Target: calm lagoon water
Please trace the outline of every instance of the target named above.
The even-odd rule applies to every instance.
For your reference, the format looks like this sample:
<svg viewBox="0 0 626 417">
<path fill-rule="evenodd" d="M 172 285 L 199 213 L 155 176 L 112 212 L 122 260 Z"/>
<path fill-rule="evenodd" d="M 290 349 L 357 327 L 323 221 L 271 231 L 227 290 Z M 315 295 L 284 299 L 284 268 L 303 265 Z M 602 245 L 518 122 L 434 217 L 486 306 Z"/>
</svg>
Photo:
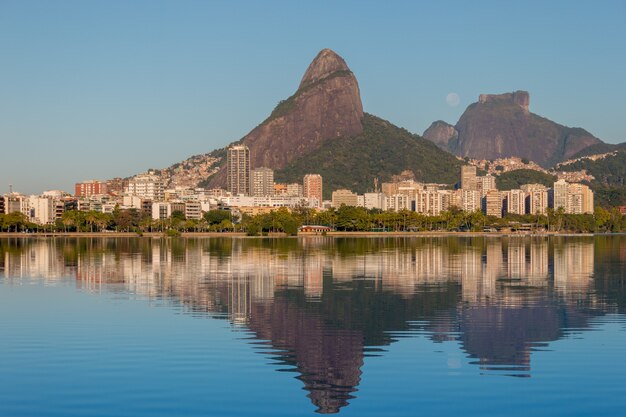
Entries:
<svg viewBox="0 0 626 417">
<path fill-rule="evenodd" d="M 101 238 L 0 239 L 0 416 L 304 416 L 319 413 L 337 413 L 348 416 L 584 416 L 623 415 L 626 404 L 626 236 L 568 237 L 525 237 L 305 238 L 273 239 L 204 238 L 200 239 Z"/>
</svg>

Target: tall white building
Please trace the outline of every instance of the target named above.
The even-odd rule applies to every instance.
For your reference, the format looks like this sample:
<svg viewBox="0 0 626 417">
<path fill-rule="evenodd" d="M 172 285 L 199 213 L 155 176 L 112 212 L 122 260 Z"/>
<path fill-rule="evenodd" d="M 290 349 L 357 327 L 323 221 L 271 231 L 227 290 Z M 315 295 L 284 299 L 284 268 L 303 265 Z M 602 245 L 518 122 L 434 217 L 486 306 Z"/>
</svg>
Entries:
<svg viewBox="0 0 626 417">
<path fill-rule="evenodd" d="M 552 193 L 552 207 L 556 210 L 561 207 L 566 213 L 568 210 L 568 183 L 564 179 L 560 179 L 554 183 Z"/>
<path fill-rule="evenodd" d="M 172 215 L 172 210 L 171 203 L 167 202 L 156 202 L 152 204 L 152 220 L 162 220 L 167 219 Z"/>
<path fill-rule="evenodd" d="M 594 211 L 594 198 L 592 190 L 587 185 L 575 183 L 571 184 L 562 179 L 560 179 L 554 183 L 552 194 L 552 207 L 556 210 L 560 207 L 564 208 L 565 213 L 572 214 L 592 214 Z"/>
<path fill-rule="evenodd" d="M 56 209 L 55 200 L 50 197 L 42 197 L 33 195 L 29 197 L 28 201 L 29 207 L 29 220 L 38 224 L 52 224 L 56 219 Z"/>
<path fill-rule="evenodd" d="M 28 217 L 30 217 L 30 212 L 29 201 L 28 197 L 18 193 L 14 192 L 4 195 L 4 213 L 9 214 L 15 212 L 19 212 L 23 214 Z"/>
<path fill-rule="evenodd" d="M 363 206 L 368 210 L 375 209 L 386 210 L 386 199 L 384 193 L 367 193 L 363 194 L 364 200 Z"/>
<path fill-rule="evenodd" d="M 411 210 L 411 200 L 407 194 L 399 193 L 388 197 L 386 199 L 387 210 L 399 211 L 404 210 Z"/>
</svg>

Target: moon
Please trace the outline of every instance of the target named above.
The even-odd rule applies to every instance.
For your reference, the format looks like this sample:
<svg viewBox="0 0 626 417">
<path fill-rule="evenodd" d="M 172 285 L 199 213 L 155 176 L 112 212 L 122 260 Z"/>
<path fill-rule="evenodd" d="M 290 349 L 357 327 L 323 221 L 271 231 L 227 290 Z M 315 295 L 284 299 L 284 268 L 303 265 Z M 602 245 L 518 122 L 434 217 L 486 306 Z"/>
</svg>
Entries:
<svg viewBox="0 0 626 417">
<path fill-rule="evenodd" d="M 446 102 L 449 106 L 454 107 L 458 106 L 460 102 L 460 98 L 458 94 L 456 93 L 452 92 L 446 95 Z"/>
</svg>

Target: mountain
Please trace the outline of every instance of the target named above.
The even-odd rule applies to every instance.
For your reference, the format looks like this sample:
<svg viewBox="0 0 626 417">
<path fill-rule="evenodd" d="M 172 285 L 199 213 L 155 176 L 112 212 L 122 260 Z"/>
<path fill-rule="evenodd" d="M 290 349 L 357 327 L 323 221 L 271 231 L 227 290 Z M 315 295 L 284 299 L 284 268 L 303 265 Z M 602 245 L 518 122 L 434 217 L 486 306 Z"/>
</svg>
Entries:
<svg viewBox="0 0 626 417">
<path fill-rule="evenodd" d="M 586 148 L 604 143 L 582 128 L 572 128 L 561 125 L 529 111 L 530 97 L 527 91 L 518 91 L 499 95 L 481 94 L 478 102 L 470 104 L 454 127 L 440 120 L 433 123 L 424 133 L 424 137 L 436 144 L 441 148 L 459 156 L 480 159 L 494 159 L 515 156 L 529 159 L 545 167 L 550 167 L 559 162 L 569 159 Z"/>
<path fill-rule="evenodd" d="M 240 142 L 248 146 L 250 150 L 250 160 L 252 168 L 269 167 L 273 169 L 280 169 L 286 166 L 295 158 L 313 152 L 326 141 L 334 138 L 357 135 L 363 131 L 362 121 L 363 111 L 357 80 L 343 59 L 329 48 L 319 52 L 306 71 L 296 92 L 290 97 L 280 102 L 267 119 L 245 136 Z M 209 187 L 226 186 L 225 170 L 222 169 L 207 182 Z"/>
<path fill-rule="evenodd" d="M 461 162 L 448 152 L 444 152 L 428 141 L 375 116 L 364 114 L 357 80 L 343 59 L 330 49 L 323 49 L 313 60 L 306 71 L 296 92 L 290 97 L 280 102 L 266 120 L 237 142 L 245 144 L 250 148 L 251 168 L 266 167 L 274 169 L 276 181 L 300 183 L 306 173 L 319 173 L 323 176 L 325 197 L 329 197 L 332 190 L 345 187 L 361 193 L 372 189 L 375 177 L 382 182 L 406 170 L 411 171 L 417 180 L 453 184 L 458 180 Z M 225 159 L 227 147 L 206 154 L 194 156 L 159 172 L 170 186 L 180 185 L 213 188 L 226 186 Z"/>
</svg>

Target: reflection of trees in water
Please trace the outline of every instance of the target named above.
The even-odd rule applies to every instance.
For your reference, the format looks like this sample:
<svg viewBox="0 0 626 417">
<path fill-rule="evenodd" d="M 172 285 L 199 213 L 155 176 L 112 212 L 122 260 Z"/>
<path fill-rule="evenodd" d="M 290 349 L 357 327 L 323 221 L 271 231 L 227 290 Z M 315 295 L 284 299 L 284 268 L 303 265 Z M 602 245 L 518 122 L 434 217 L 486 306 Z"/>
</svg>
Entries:
<svg viewBox="0 0 626 417">
<path fill-rule="evenodd" d="M 249 327 L 259 339 L 270 341 L 277 359 L 298 373 L 311 400 L 322 414 L 336 412 L 354 396 L 361 379 L 361 368 L 367 347 L 390 345 L 394 332 L 419 332 L 428 334 L 433 341 L 458 340 L 466 353 L 480 369 L 530 377 L 532 349 L 562 337 L 568 328 L 586 328 L 591 315 L 614 311 L 624 312 L 626 301 L 626 239 L 617 237 L 575 238 L 448 238 L 442 237 L 354 239 L 313 238 L 309 239 L 141 239 L 135 238 L 27 240 L 0 240 L 0 273 L 9 276 L 27 275 L 55 279 L 73 274 L 81 288 L 122 290 L 179 303 L 191 314 L 227 318 Z M 110 287 L 108 283 L 118 283 L 124 286 Z"/>
<path fill-rule="evenodd" d="M 593 289 L 604 302 L 609 306 L 615 306 L 611 311 L 622 314 L 626 313 L 626 237 L 618 238 L 596 237 L 595 242 L 595 264 L 593 284 Z"/>
</svg>

